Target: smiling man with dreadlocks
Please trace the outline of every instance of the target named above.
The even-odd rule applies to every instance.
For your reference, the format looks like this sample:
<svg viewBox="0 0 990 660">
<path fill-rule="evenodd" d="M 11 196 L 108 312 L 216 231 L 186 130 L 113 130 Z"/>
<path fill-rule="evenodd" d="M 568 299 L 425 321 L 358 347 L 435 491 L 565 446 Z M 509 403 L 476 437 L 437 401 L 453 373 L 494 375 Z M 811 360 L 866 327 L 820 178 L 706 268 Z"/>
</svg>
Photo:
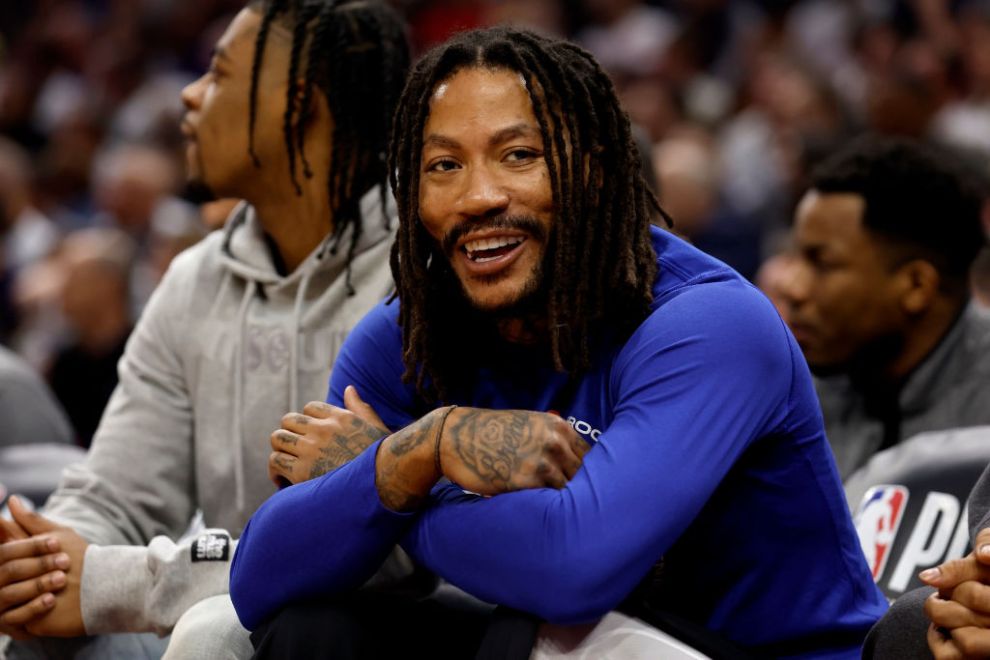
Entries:
<svg viewBox="0 0 990 660">
<path fill-rule="evenodd" d="M 146 646 L 149 636 L 102 634 L 125 632 L 173 633 L 169 656 L 218 658 L 252 650 L 226 595 L 235 541 L 252 512 L 275 490 L 267 477 L 268 433 L 285 412 L 324 395 L 330 366 L 351 327 L 393 288 L 387 259 L 396 224 L 387 181 L 386 152 L 391 120 L 409 64 L 402 20 L 381 0 L 253 0 L 236 16 L 216 45 L 209 71 L 183 91 L 187 165 L 193 188 L 218 196 L 244 199 L 223 229 L 176 258 L 135 329 L 120 365 L 120 380 L 84 463 L 69 470 L 42 514 L 31 514 L 12 502 L 16 524 L 5 524 L 5 542 L 0 548 L 0 628 L 15 637 L 74 637 L 70 640 L 35 639 L 16 644 L 9 657 L 70 656 L 87 646 L 88 657 L 158 657 L 160 644 Z M 198 509 L 208 530 L 178 543 Z M 408 560 L 395 559 L 382 570 L 408 570 Z"/>
<path fill-rule="evenodd" d="M 628 124 L 606 76 L 588 53 L 570 44 L 506 28 L 464 33 L 430 53 L 414 68 L 399 104 L 389 158 L 401 229 L 391 258 L 399 299 L 376 307 L 349 336 L 331 376 L 329 416 L 341 431 L 362 426 L 385 437 L 336 470 L 312 479 L 321 434 L 291 419 L 273 437 L 272 473 L 298 485 L 279 492 L 260 508 L 246 528 L 232 568 L 231 592 L 238 614 L 261 651 L 289 648 L 306 606 L 279 611 L 303 599 L 334 597 L 349 615 L 401 633 L 365 639 L 375 648 L 434 649 L 460 625 L 409 638 L 394 616 L 340 599 L 369 576 L 396 542 L 433 571 L 474 596 L 566 625 L 594 621 L 621 605 L 628 613 L 671 613 L 760 656 L 856 657 L 864 635 L 885 608 L 862 557 L 828 445 L 808 370 L 792 337 L 768 301 L 735 272 L 650 223 L 662 215 L 640 176 Z M 270 560 L 291 556 L 291 565 Z"/>
</svg>

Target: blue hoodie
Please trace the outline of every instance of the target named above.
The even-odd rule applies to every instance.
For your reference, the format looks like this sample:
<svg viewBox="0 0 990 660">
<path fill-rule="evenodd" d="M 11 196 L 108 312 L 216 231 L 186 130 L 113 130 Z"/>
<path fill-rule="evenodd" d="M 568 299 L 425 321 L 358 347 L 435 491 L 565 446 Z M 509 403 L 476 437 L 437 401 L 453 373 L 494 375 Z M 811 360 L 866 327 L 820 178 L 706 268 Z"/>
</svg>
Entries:
<svg viewBox="0 0 990 660">
<path fill-rule="evenodd" d="M 590 368 L 572 383 L 542 359 L 511 359 L 511 368 L 483 368 L 471 391 L 451 398 L 453 403 L 491 409 L 553 410 L 565 417 L 592 446 L 581 469 L 564 489 L 532 489 L 481 499 L 449 484 L 435 487 L 427 505 L 415 513 L 396 513 L 383 508 L 375 487 L 375 458 L 379 443 L 334 472 L 277 493 L 259 509 L 242 535 L 232 568 L 231 592 L 240 620 L 251 629 L 293 600 L 354 589 L 371 575 L 395 542 L 435 573 L 483 600 L 504 604 L 561 624 L 591 621 L 614 609 L 663 558 L 653 584 L 655 602 L 759 654 L 801 657 L 856 657 L 868 629 L 884 612 L 887 604 L 870 577 L 853 528 L 807 367 L 794 340 L 768 300 L 731 269 L 666 232 L 652 230 L 659 268 L 650 315 L 625 342 L 603 345 Z M 402 383 L 401 336 L 395 303 L 378 305 L 348 337 L 331 375 L 329 402 L 342 407 L 343 389 L 351 383 L 391 429 L 403 427 L 425 409 L 413 388 Z"/>
</svg>

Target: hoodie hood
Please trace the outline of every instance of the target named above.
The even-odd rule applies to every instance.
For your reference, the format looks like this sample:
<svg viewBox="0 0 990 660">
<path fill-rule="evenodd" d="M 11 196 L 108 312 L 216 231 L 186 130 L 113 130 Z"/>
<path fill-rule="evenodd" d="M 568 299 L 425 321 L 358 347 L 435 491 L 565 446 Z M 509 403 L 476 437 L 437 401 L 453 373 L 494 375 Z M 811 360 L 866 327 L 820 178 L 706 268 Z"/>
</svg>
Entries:
<svg viewBox="0 0 990 660">
<path fill-rule="evenodd" d="M 282 276 L 277 271 L 260 222 L 255 209 L 246 202 L 241 202 L 232 212 L 222 231 L 224 235 L 220 261 L 231 273 L 243 279 L 262 285 L 291 286 L 317 271 L 335 270 L 340 273 L 347 267 L 347 249 L 355 226 L 349 225 L 339 234 L 328 234 L 325 238 L 292 273 Z M 359 254 L 393 235 L 395 219 L 397 215 L 394 201 L 390 194 L 386 196 L 388 205 L 384 217 L 382 212 L 380 188 L 376 186 L 364 194 L 360 202 L 362 232 L 355 253 Z"/>
</svg>

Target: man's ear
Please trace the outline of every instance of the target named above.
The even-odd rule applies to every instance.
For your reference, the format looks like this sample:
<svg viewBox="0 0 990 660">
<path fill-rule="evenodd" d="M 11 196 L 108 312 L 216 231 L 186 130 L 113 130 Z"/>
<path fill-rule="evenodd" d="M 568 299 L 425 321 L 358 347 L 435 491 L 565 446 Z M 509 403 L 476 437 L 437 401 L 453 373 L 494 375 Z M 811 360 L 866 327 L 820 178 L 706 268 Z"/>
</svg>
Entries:
<svg viewBox="0 0 990 660">
<path fill-rule="evenodd" d="M 898 269 L 898 277 L 901 290 L 901 305 L 904 311 L 911 315 L 918 315 L 929 309 L 934 303 L 941 285 L 941 277 L 936 267 L 929 261 L 922 259 L 914 259 L 901 265 Z"/>
</svg>

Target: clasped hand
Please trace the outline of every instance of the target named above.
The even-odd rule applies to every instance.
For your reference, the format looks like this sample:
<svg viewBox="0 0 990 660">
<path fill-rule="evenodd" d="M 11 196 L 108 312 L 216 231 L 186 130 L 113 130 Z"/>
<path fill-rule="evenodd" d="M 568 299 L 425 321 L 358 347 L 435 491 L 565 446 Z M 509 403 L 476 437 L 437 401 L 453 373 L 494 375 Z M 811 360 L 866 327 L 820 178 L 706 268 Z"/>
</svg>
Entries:
<svg viewBox="0 0 990 660">
<path fill-rule="evenodd" d="M 80 588 L 84 557 L 88 543 L 79 535 L 69 528 L 58 525 L 39 514 L 30 511 L 14 496 L 7 501 L 14 521 L 0 519 L 0 631 L 17 639 L 24 639 L 34 636 L 72 637 L 85 634 L 80 608 Z"/>
<path fill-rule="evenodd" d="M 925 583 L 939 589 L 925 601 L 925 613 L 931 621 L 927 635 L 929 648 L 937 660 L 954 660 L 966 658 L 990 658 L 990 529 L 983 529 L 976 537 L 975 550 L 964 558 L 950 561 L 939 566 L 922 572 L 920 576 Z"/>
</svg>

